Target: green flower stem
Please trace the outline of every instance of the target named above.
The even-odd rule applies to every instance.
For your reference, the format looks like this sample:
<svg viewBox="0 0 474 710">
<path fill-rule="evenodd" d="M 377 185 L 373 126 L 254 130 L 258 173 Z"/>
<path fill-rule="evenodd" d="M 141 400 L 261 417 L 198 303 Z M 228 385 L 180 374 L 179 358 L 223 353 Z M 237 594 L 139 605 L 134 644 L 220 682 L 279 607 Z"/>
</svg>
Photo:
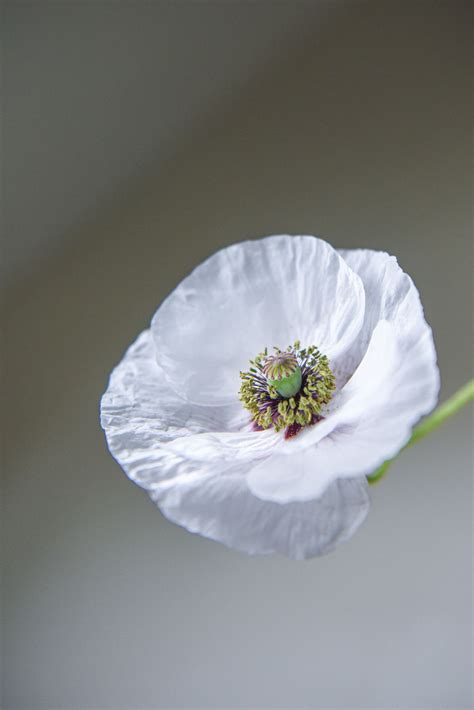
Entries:
<svg viewBox="0 0 474 710">
<path fill-rule="evenodd" d="M 445 402 L 441 405 L 430 415 L 424 419 L 421 423 L 414 427 L 411 438 L 399 453 L 417 442 L 433 431 L 470 402 L 474 397 L 474 379 L 472 379 Z M 372 474 L 367 477 L 369 484 L 374 484 L 383 478 L 391 464 L 395 461 L 399 454 L 397 456 L 385 462 Z"/>
</svg>

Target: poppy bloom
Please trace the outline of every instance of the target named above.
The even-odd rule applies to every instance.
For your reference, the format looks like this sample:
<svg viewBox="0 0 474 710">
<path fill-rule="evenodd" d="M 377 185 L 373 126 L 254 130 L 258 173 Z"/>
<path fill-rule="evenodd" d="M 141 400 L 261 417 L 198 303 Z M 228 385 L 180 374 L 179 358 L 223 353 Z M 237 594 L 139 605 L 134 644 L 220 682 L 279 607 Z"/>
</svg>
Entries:
<svg viewBox="0 0 474 710">
<path fill-rule="evenodd" d="M 217 252 L 186 277 L 159 307 L 148 330 L 143 331 L 114 370 L 101 403 L 101 420 L 111 453 L 133 481 L 145 489 L 167 518 L 192 531 L 248 553 L 279 553 L 299 559 L 326 553 L 349 538 L 365 519 L 370 503 L 366 476 L 405 446 L 418 419 L 434 407 L 440 386 L 432 331 L 425 321 L 417 289 L 392 255 L 370 250 L 336 250 L 323 240 L 309 236 L 275 236 L 236 244 Z"/>
</svg>

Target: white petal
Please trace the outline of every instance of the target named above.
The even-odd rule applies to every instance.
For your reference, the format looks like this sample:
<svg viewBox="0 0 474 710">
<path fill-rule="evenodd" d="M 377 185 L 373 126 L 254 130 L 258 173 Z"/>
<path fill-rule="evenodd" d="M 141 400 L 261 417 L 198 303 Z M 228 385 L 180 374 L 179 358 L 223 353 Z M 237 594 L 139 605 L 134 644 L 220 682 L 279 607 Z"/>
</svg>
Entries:
<svg viewBox="0 0 474 710">
<path fill-rule="evenodd" d="M 410 385 L 411 401 L 405 397 L 405 408 L 409 410 L 410 421 L 414 423 L 435 406 L 438 397 L 440 381 L 432 332 L 425 319 L 418 291 L 410 277 L 400 268 L 396 258 L 385 253 L 368 250 L 339 250 L 341 255 L 352 269 L 361 277 L 366 294 L 364 323 L 358 337 L 344 356 L 331 363 L 338 377 L 338 386 L 343 387 L 360 364 L 367 350 L 375 329 L 381 320 L 388 321 L 391 325 L 403 357 L 402 368 L 409 368 L 411 374 L 402 377 L 404 382 L 416 379 L 415 386 Z M 317 442 L 333 430 L 338 421 L 333 415 L 347 399 L 347 393 L 355 391 L 352 387 L 337 394 L 329 407 L 330 414 L 325 422 L 302 432 L 289 444 L 294 448 L 304 448 Z M 359 387 L 367 390 L 366 397 L 371 397 L 370 388 L 375 381 L 376 364 L 370 364 L 371 373 L 358 378 Z M 393 376 L 387 372 L 387 377 Z"/>
<path fill-rule="evenodd" d="M 381 321 L 375 329 L 368 350 L 360 366 L 340 394 L 337 409 L 322 423 L 314 426 L 288 442 L 286 447 L 279 447 L 278 453 L 258 463 L 249 473 L 248 484 L 253 493 L 263 499 L 282 503 L 311 500 L 322 494 L 331 481 L 341 477 L 364 476 L 371 473 L 386 460 L 394 456 L 408 440 L 414 423 L 435 405 L 437 390 L 433 385 L 434 374 L 437 370 L 433 361 L 432 343 L 426 334 L 407 354 L 404 341 L 397 337 L 394 326 L 386 321 Z M 317 430 L 322 426 L 323 436 Z"/>
<path fill-rule="evenodd" d="M 215 463 L 220 462 L 227 463 L 253 461 L 264 458 L 273 452 L 275 448 L 282 445 L 283 441 L 282 434 L 278 433 L 273 429 L 262 431 L 253 431 L 249 430 L 232 432 L 219 432 L 203 433 L 177 439 L 170 443 L 169 448 L 174 453 L 196 461 Z"/>
<path fill-rule="evenodd" d="M 221 250 L 195 269 L 166 299 L 153 318 L 152 328 L 157 350 L 157 357 L 173 389 L 189 401 L 207 405 L 228 403 L 236 400 L 240 385 L 239 371 L 248 368 L 248 361 L 266 347 L 278 346 L 284 348 L 298 339 L 305 345 L 315 344 L 330 358 L 338 358 L 351 347 L 360 330 L 364 316 L 364 291 L 361 281 L 332 247 L 323 240 L 307 236 L 275 236 L 260 240 L 243 242 Z"/>
<path fill-rule="evenodd" d="M 258 432 L 242 428 L 249 418 L 239 403 L 226 407 L 199 406 L 182 400 L 169 386 L 161 368 L 156 363 L 155 352 L 151 331 L 147 330 L 141 334 L 112 373 L 107 390 L 101 400 L 101 423 L 106 435 L 110 451 L 132 480 L 141 485 L 147 486 L 149 482 L 170 475 L 170 462 L 175 461 L 178 465 L 181 456 L 204 464 L 222 462 L 253 461 L 268 455 L 273 449 L 280 436 L 273 430 Z M 206 465 L 200 465 L 201 470 L 206 469 Z"/>
<path fill-rule="evenodd" d="M 363 326 L 358 337 L 343 358 L 341 375 L 346 380 L 355 370 L 365 353 L 375 328 L 380 320 L 386 320 L 392 323 L 397 336 L 403 344 L 403 348 L 407 354 L 415 347 L 420 340 L 425 341 L 425 349 L 431 348 L 432 389 L 437 392 L 439 378 L 436 366 L 436 355 L 431 330 L 425 319 L 418 291 L 412 280 L 399 266 L 396 258 L 384 252 L 358 249 L 359 250 L 339 250 L 340 254 L 353 271 L 359 275 L 363 283 L 366 296 L 366 306 Z"/>
<path fill-rule="evenodd" d="M 235 408 L 217 407 L 199 407 L 182 401 L 169 389 L 155 360 L 150 330 L 140 335 L 111 375 L 108 388 L 101 401 L 101 420 L 111 452 L 130 478 L 148 491 L 169 518 L 193 531 L 249 553 L 279 552 L 296 558 L 308 557 L 329 552 L 336 544 L 349 538 L 364 519 L 368 511 L 369 501 L 365 482 L 348 480 L 335 484 L 321 501 L 284 506 L 259 500 L 250 493 L 246 483 L 247 465 L 236 464 L 236 456 L 225 456 L 228 434 L 218 429 L 235 426 L 236 414 Z M 201 436 L 218 438 L 217 450 L 207 459 L 198 460 L 201 451 L 194 452 L 194 458 L 180 454 L 172 448 L 180 442 L 184 451 L 193 454 L 192 447 L 186 447 L 187 440 Z M 237 431 L 242 452 L 241 459 L 255 455 L 254 441 L 262 442 L 262 432 L 248 432 L 248 439 L 244 440 Z"/>
<path fill-rule="evenodd" d="M 350 538 L 366 517 L 370 504 L 366 479 L 349 479 L 333 482 L 319 500 L 305 503 L 292 503 L 285 505 L 260 500 L 252 495 L 245 483 L 245 477 L 241 471 L 226 474 L 190 477 L 184 477 L 178 482 L 165 483 L 150 494 L 166 516 L 190 531 L 223 543 L 231 547 L 250 554 L 268 554 L 276 552 L 296 559 L 303 559 L 328 553 L 338 544 Z"/>
</svg>

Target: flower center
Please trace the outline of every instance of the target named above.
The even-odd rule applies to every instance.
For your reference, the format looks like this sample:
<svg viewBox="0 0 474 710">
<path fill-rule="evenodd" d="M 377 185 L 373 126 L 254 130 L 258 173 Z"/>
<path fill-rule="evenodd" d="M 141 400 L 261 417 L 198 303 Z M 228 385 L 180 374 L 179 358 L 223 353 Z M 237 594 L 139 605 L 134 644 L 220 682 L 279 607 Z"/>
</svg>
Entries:
<svg viewBox="0 0 474 710">
<path fill-rule="evenodd" d="M 323 418 L 322 413 L 323 407 L 329 403 L 335 390 L 335 379 L 326 356 L 322 355 L 316 347 L 312 346 L 302 349 L 298 340 L 284 352 L 274 347 L 275 354 L 269 355 L 267 349 L 250 362 L 251 366 L 248 371 L 240 373 L 241 379 L 240 398 L 245 408 L 250 412 L 256 429 L 260 430 L 273 427 L 278 431 L 285 430 L 285 438 L 289 438 L 297 434 L 303 427 L 315 424 Z"/>
<path fill-rule="evenodd" d="M 296 357 L 293 353 L 277 351 L 276 355 L 268 356 L 264 362 L 263 371 L 269 385 L 275 388 L 278 394 L 285 398 L 289 398 L 297 394 L 301 388 L 302 380 L 302 373 Z"/>
</svg>

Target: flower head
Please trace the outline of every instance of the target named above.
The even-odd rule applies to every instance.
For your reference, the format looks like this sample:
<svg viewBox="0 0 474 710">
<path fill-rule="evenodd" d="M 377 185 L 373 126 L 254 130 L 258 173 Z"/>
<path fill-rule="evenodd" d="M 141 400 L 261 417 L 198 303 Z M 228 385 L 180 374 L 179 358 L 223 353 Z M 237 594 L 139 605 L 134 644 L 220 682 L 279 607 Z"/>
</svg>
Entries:
<svg viewBox="0 0 474 710">
<path fill-rule="evenodd" d="M 391 255 L 368 250 L 335 251 L 326 241 L 312 237 L 278 236 L 240 243 L 222 250 L 197 267 L 168 297 L 155 314 L 150 329 L 142 333 L 113 372 L 101 403 L 101 420 L 111 452 L 131 479 L 146 489 L 167 518 L 205 536 L 250 553 L 279 552 L 298 559 L 326 553 L 351 536 L 368 513 L 369 501 L 366 476 L 404 447 L 417 420 L 435 406 L 440 383 L 431 331 L 425 320 L 416 287 Z"/>
</svg>

